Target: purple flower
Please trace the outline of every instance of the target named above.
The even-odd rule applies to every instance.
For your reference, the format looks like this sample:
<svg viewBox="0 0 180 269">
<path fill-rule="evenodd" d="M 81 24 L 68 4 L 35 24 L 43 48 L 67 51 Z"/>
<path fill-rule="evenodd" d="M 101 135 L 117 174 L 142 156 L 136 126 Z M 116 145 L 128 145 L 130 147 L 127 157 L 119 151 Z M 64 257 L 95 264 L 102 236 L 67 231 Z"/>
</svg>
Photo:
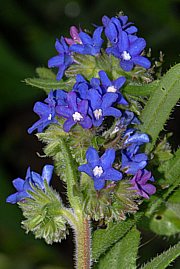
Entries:
<svg viewBox="0 0 180 269">
<path fill-rule="evenodd" d="M 82 100 L 78 102 L 77 98 L 77 94 L 74 92 L 69 92 L 67 95 L 67 106 L 61 106 L 61 105 L 56 107 L 56 112 L 58 116 L 61 116 L 67 119 L 64 124 L 63 127 L 63 128 L 65 132 L 69 132 L 72 127 L 77 123 L 81 125 L 84 129 L 88 129 L 91 128 L 92 124 L 92 122 L 90 118 L 87 114 L 89 106 L 88 104 L 88 100 Z"/>
<path fill-rule="evenodd" d="M 95 56 L 100 53 L 101 45 L 102 47 L 103 39 L 101 38 L 101 34 L 103 30 L 103 27 L 98 27 L 94 32 L 92 37 L 89 36 L 89 35 L 82 31 L 79 33 L 79 37 L 82 43 L 80 44 L 74 44 L 70 46 L 70 50 L 71 52 L 75 52 L 81 54 L 85 54 Z"/>
<path fill-rule="evenodd" d="M 84 165 L 79 166 L 78 170 L 87 174 L 94 180 L 94 188 L 97 190 L 101 190 L 105 185 L 105 181 L 108 180 L 114 181 L 118 181 L 122 179 L 122 173 L 116 170 L 112 167 L 115 157 L 115 150 L 113 149 L 107 149 L 104 154 L 100 157 L 99 157 L 98 153 L 95 148 L 91 147 L 89 147 L 86 153 L 87 164 L 82 164 Z"/>
<path fill-rule="evenodd" d="M 133 34 L 137 32 L 137 28 L 131 24 L 134 24 L 130 22 L 126 22 L 128 21 L 128 17 L 126 16 L 112 17 L 111 19 L 106 16 L 103 16 L 102 21 L 103 24 L 105 28 L 105 34 L 111 43 L 112 45 L 116 45 L 119 41 L 119 35 L 121 34 L 122 30 L 126 32 L 128 34 Z"/>
<path fill-rule="evenodd" d="M 148 180 L 152 181 L 150 182 L 154 181 L 154 179 L 151 175 L 151 172 L 146 171 L 148 170 L 142 169 L 144 170 L 139 170 L 131 180 L 132 181 L 130 181 L 133 187 L 129 188 L 132 190 L 135 190 L 139 196 L 141 196 L 147 199 L 149 199 L 149 196 L 154 194 L 156 191 L 156 187 L 151 184 L 147 183 Z"/>
<path fill-rule="evenodd" d="M 142 56 L 141 55 L 141 54 L 144 49 L 146 45 L 146 41 L 142 38 L 139 38 L 135 36 L 129 35 L 124 31 L 123 30 L 119 36 L 119 40 L 116 46 L 110 47 L 105 50 L 109 54 L 113 54 L 115 57 L 120 58 L 120 65 L 122 69 L 126 71 L 130 71 L 133 69 L 134 65 L 139 65 L 147 69 L 150 68 L 151 63 L 148 59 Z"/>
<path fill-rule="evenodd" d="M 132 129 L 125 131 L 124 140 L 124 147 L 126 147 L 125 149 L 121 151 L 122 155 L 122 161 L 121 170 L 124 170 L 125 173 L 134 175 L 139 169 L 143 169 L 147 164 L 147 155 L 144 153 L 138 153 L 139 149 L 139 146 L 145 143 L 147 143 L 149 142 L 149 138 L 147 134 L 141 133 L 136 132 L 136 130 Z"/>
<path fill-rule="evenodd" d="M 40 119 L 36 122 L 33 125 L 33 126 L 28 129 L 28 133 L 30 134 L 36 129 L 39 131 L 37 132 L 42 132 L 46 126 L 47 127 L 49 124 L 54 123 L 58 123 L 56 119 L 55 118 L 56 114 L 55 109 L 56 105 L 66 105 L 67 94 L 65 91 L 61 90 L 57 90 L 55 91 L 51 91 L 48 96 L 45 100 L 45 103 L 40 102 L 36 102 L 34 106 L 33 111 L 39 115 Z"/>
<path fill-rule="evenodd" d="M 71 26 L 70 29 L 70 34 L 72 38 L 64 38 L 67 44 L 70 45 L 77 44 L 79 44 L 77 43 L 82 44 L 82 42 L 79 36 L 79 31 L 75 26 Z"/>
<path fill-rule="evenodd" d="M 118 95 L 118 97 L 116 101 L 118 104 L 127 105 L 128 105 L 128 103 L 124 98 L 120 91 L 119 90 L 124 84 L 126 82 L 126 78 L 124 77 L 120 77 L 117 79 L 113 81 L 110 80 L 107 75 L 105 71 L 101 70 L 100 72 L 99 70 L 99 74 L 102 86 L 105 88 L 105 92 L 110 92 L 119 94 Z"/>
<path fill-rule="evenodd" d="M 18 202 L 22 201 L 26 198 L 31 198 L 31 195 L 27 192 L 30 191 L 34 191 L 32 187 L 31 188 L 32 185 L 39 188 L 40 189 L 44 190 L 45 188 L 44 181 L 46 180 L 48 184 L 50 183 L 54 167 L 51 165 L 45 165 L 42 171 L 42 175 L 39 174 L 30 170 L 30 168 L 27 169 L 25 180 L 21 179 L 22 178 L 17 178 L 14 180 L 13 181 L 13 186 L 16 188 L 17 192 L 7 197 L 6 202 L 14 204 Z"/>
<path fill-rule="evenodd" d="M 118 97 L 119 96 L 115 93 L 107 93 L 103 95 L 103 96 L 99 94 L 97 90 L 93 89 L 91 89 L 89 90 L 89 94 L 90 106 L 89 113 L 92 119 L 93 125 L 97 127 L 101 125 L 103 121 L 105 116 L 112 116 L 116 118 L 120 117 L 121 115 L 121 111 L 111 106 L 114 104 Z"/>
<path fill-rule="evenodd" d="M 57 38 L 55 45 L 55 48 L 59 54 L 60 55 L 52 57 L 48 62 L 48 67 L 50 68 L 55 67 L 59 68 L 59 70 L 57 74 L 57 80 L 61 80 L 64 74 L 64 71 L 73 63 L 73 59 L 71 53 L 69 49 L 69 47 L 66 43 L 63 37 L 61 37 L 60 42 Z"/>
</svg>

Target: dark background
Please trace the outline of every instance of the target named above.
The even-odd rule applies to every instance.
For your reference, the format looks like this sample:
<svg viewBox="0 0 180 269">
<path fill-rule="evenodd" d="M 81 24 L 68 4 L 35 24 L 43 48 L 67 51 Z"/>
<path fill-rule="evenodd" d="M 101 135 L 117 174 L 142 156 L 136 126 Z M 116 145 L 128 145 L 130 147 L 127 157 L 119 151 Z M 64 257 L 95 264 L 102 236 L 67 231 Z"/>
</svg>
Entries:
<svg viewBox="0 0 180 269">
<path fill-rule="evenodd" d="M 11 181 L 18 176 L 23 178 L 29 165 L 35 171 L 40 172 L 45 163 L 52 161 L 37 157 L 37 152 L 42 153 L 42 146 L 33 135 L 27 135 L 27 129 L 38 119 L 32 111 L 34 102 L 44 98 L 44 93 L 40 90 L 26 86 L 22 81 L 27 77 L 34 77 L 36 66 L 47 66 L 48 59 L 56 54 L 54 46 L 55 38 L 62 35 L 69 36 L 69 27 L 73 25 L 79 25 L 83 28 L 92 29 L 92 23 L 101 24 L 101 19 L 103 15 L 113 16 L 121 10 L 139 27 L 139 35 L 145 38 L 147 42 L 147 48 L 152 47 L 152 56 L 157 58 L 161 49 L 165 55 L 164 72 L 179 61 L 180 21 L 178 15 L 180 11 L 180 0 L 153 0 L 149 1 L 133 0 L 94 0 L 88 1 L 78 0 L 74 1 L 62 0 L 0 0 L 0 101 L 1 145 L 0 180 L 0 269 L 14 268 L 19 269 L 31 269 L 36 268 L 41 269 L 72 268 L 73 247 L 71 242 L 72 236 L 61 244 L 55 244 L 48 246 L 42 241 L 34 239 L 32 235 L 26 235 L 20 226 L 22 216 L 20 211 L 16 205 L 5 204 L 5 198 L 14 191 Z M 147 242 L 146 246 L 141 247 L 139 262 L 147 259 L 170 244 L 172 239 L 161 238 L 147 233 L 142 245 Z M 179 112 L 176 108 L 167 124 L 166 129 L 175 133 L 171 140 L 174 150 L 177 146 L 180 135 L 178 127 L 178 118 Z M 57 188 L 61 188 L 57 179 L 53 179 L 53 183 Z"/>
</svg>

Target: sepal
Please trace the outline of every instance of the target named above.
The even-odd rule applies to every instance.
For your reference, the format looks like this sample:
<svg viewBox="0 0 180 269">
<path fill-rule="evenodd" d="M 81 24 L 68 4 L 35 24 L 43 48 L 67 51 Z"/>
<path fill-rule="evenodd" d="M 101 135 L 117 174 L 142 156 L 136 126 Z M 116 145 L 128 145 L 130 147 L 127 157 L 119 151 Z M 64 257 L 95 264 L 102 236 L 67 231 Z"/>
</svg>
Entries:
<svg viewBox="0 0 180 269">
<path fill-rule="evenodd" d="M 113 220 L 120 221 L 126 219 L 126 213 L 135 213 L 138 209 L 137 201 L 137 196 L 134 191 L 129 189 L 130 187 L 129 181 L 125 180 L 119 181 L 117 184 L 113 182 L 109 182 L 109 185 L 105 188 L 104 188 L 99 191 L 94 190 L 93 180 L 86 174 L 82 173 L 81 180 L 81 188 L 83 195 L 84 202 L 83 207 L 85 213 L 89 219 L 94 219 L 95 221 L 99 221 L 107 223 Z"/>
<path fill-rule="evenodd" d="M 51 244 L 54 242 L 61 242 L 61 240 L 66 238 L 66 234 L 68 234 L 67 222 L 62 213 L 61 210 L 63 207 L 62 202 L 58 194 L 52 188 L 48 186 L 47 182 L 45 180 L 45 190 L 39 189 L 38 187 L 32 186 L 33 191 L 29 191 L 32 198 L 27 198 L 22 201 L 18 203 L 22 211 L 25 218 L 22 222 L 22 226 L 27 232 L 32 232 L 35 236 L 35 238 L 44 238 L 47 244 Z"/>
</svg>

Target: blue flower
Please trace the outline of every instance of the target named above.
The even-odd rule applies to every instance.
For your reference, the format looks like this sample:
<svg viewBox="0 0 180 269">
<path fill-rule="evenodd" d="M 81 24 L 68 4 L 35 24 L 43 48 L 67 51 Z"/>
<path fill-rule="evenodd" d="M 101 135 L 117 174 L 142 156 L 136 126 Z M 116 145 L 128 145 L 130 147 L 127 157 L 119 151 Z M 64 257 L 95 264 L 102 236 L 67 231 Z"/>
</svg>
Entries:
<svg viewBox="0 0 180 269">
<path fill-rule="evenodd" d="M 82 100 L 78 102 L 76 92 L 75 92 L 72 91 L 67 94 L 67 106 L 61 106 L 61 105 L 56 107 L 56 112 L 58 116 L 61 116 L 67 119 L 64 124 L 63 127 L 63 128 L 65 132 L 69 132 L 72 127 L 77 123 L 81 125 L 84 129 L 88 129 L 91 128 L 92 124 L 92 122 L 90 118 L 87 114 L 89 106 L 88 104 L 88 100 Z"/>
<path fill-rule="evenodd" d="M 101 34 L 103 30 L 103 27 L 98 27 L 94 32 L 92 37 L 84 32 L 82 30 L 79 34 L 79 37 L 82 43 L 83 44 L 74 44 L 70 46 L 70 50 L 71 52 L 75 52 L 81 54 L 85 54 L 95 56 L 100 53 L 101 45 L 102 47 L 103 39 L 101 38 Z"/>
<path fill-rule="evenodd" d="M 128 103 L 123 96 L 119 90 L 124 84 L 126 82 L 126 78 L 124 77 L 120 77 L 117 79 L 113 81 L 110 80 L 107 75 L 105 71 L 101 70 L 100 72 L 99 70 L 99 74 L 102 86 L 105 88 L 105 92 L 110 92 L 119 94 L 118 95 L 118 97 L 116 101 L 118 104 L 127 105 L 128 105 Z"/>
<path fill-rule="evenodd" d="M 69 49 L 69 47 L 66 43 L 63 37 L 62 36 L 60 42 L 57 38 L 55 45 L 55 48 L 59 54 L 60 55 L 52 57 L 48 62 L 48 67 L 50 68 L 55 67 L 59 68 L 59 70 L 57 74 L 57 80 L 61 80 L 61 79 L 63 76 L 66 69 L 73 63 L 73 59 L 71 53 Z"/>
<path fill-rule="evenodd" d="M 137 32 L 137 28 L 131 24 L 134 24 L 130 22 L 126 22 L 128 21 L 128 17 L 126 16 L 112 17 L 111 19 L 106 16 L 103 16 L 102 21 L 103 24 L 105 28 L 105 34 L 111 43 L 112 45 L 116 45 L 119 41 L 119 36 L 123 30 L 128 34 L 133 34 Z"/>
<path fill-rule="evenodd" d="M 92 119 L 93 125 L 97 127 L 101 125 L 103 121 L 105 116 L 112 116 L 116 118 L 120 117 L 121 115 L 121 111 L 111 106 L 114 104 L 118 97 L 119 96 L 115 93 L 107 93 L 103 95 L 103 96 L 99 94 L 97 90 L 93 89 L 90 89 L 89 92 L 89 96 L 90 106 L 89 113 Z"/>
<path fill-rule="evenodd" d="M 139 170 L 135 175 L 130 181 L 130 182 L 132 185 L 132 187 L 130 187 L 131 190 L 135 190 L 139 196 L 141 196 L 147 199 L 149 199 L 149 196 L 155 193 L 156 191 L 156 187 L 151 184 L 147 183 L 148 180 L 152 181 L 150 182 L 154 181 L 154 179 L 151 175 L 151 172 L 146 171 L 148 170 L 142 169 L 144 170 Z"/>
<path fill-rule="evenodd" d="M 125 110 L 127 111 L 124 111 L 120 119 L 117 121 L 113 131 L 113 135 L 114 134 L 120 131 L 124 132 L 127 128 L 127 126 L 132 124 L 133 125 L 140 124 L 140 122 L 137 118 L 132 111 L 131 111 Z"/>
<path fill-rule="evenodd" d="M 58 123 L 56 119 L 55 118 L 56 114 L 55 107 L 58 105 L 66 105 L 67 94 L 65 91 L 61 90 L 57 90 L 55 91 L 51 91 L 48 96 L 45 100 L 46 104 L 41 102 L 36 102 L 33 109 L 34 112 L 39 115 L 40 119 L 36 122 L 33 125 L 33 126 L 28 129 L 28 133 L 30 134 L 36 129 L 39 131 L 37 132 L 42 132 L 46 126 L 47 127 L 49 124 L 54 123 Z"/>
<path fill-rule="evenodd" d="M 25 180 L 21 179 L 22 178 L 17 178 L 14 180 L 13 181 L 13 186 L 16 188 L 17 192 L 7 197 L 6 202 L 14 204 L 21 201 L 24 201 L 25 198 L 31 198 L 31 195 L 27 192 L 30 191 L 34 191 L 32 187 L 30 186 L 34 186 L 39 188 L 40 189 L 44 190 L 45 188 L 44 181 L 46 180 L 49 185 L 50 183 L 54 167 L 51 165 L 45 165 L 42 171 L 42 175 L 39 174 L 30 170 L 30 168 L 27 169 Z"/>
<path fill-rule="evenodd" d="M 122 179 L 122 173 L 116 170 L 112 167 L 115 157 L 115 150 L 113 149 L 107 149 L 104 154 L 100 157 L 99 157 L 98 153 L 95 148 L 91 147 L 89 147 L 86 153 L 87 164 L 82 164 L 84 165 L 79 166 L 78 170 L 87 174 L 94 180 L 94 188 L 97 190 L 101 190 L 105 185 L 105 181 L 108 180 L 114 181 L 118 181 Z"/>
<path fill-rule="evenodd" d="M 125 71 L 130 71 L 133 69 L 134 65 L 138 65 L 143 67 L 147 69 L 150 68 L 151 64 L 149 60 L 145 57 L 141 56 L 142 51 L 143 51 L 146 46 L 146 42 L 143 38 L 139 38 L 136 36 L 129 35 L 124 31 L 122 31 L 119 36 L 119 40 L 116 46 L 110 47 L 106 49 L 107 54 L 112 54 L 116 57 L 121 59 L 120 64 L 121 68 Z"/>
<path fill-rule="evenodd" d="M 149 138 L 147 134 L 141 133 L 136 132 L 136 130 L 132 129 L 125 131 L 124 140 L 124 147 L 127 147 L 121 151 L 122 155 L 122 161 L 121 170 L 124 170 L 125 173 L 134 175 L 139 169 L 143 169 L 147 164 L 148 157 L 147 156 L 145 153 L 138 153 L 139 149 L 139 146 L 145 143 L 147 143 L 149 142 Z"/>
</svg>

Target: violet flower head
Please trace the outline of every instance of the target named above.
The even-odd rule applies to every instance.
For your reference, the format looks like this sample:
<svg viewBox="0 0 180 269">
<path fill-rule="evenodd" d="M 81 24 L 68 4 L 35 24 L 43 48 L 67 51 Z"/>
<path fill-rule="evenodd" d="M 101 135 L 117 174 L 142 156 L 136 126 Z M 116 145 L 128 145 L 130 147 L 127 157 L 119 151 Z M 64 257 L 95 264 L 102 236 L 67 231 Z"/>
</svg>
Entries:
<svg viewBox="0 0 180 269">
<path fill-rule="evenodd" d="M 87 164 L 82 164 L 84 165 L 79 166 L 78 170 L 87 174 L 94 180 L 94 188 L 97 190 L 101 190 L 105 185 L 105 181 L 107 180 L 114 181 L 118 181 L 122 179 L 122 173 L 113 168 L 112 166 L 115 159 L 115 150 L 113 149 L 107 149 L 104 154 L 100 157 L 99 157 L 98 153 L 95 148 L 91 147 L 89 147 L 86 153 Z"/>
<path fill-rule="evenodd" d="M 143 169 L 147 164 L 148 157 L 147 156 L 145 153 L 139 153 L 139 146 L 145 143 L 147 143 L 149 142 L 149 138 L 147 134 L 139 133 L 135 131 L 137 130 L 132 129 L 125 131 L 124 139 L 125 137 L 124 146 L 124 147 L 127 147 L 121 151 L 122 155 L 122 159 L 121 170 L 124 170 L 125 173 L 134 175 L 135 174 L 136 174 L 139 169 Z"/>
<path fill-rule="evenodd" d="M 89 35 L 82 31 L 79 33 L 79 37 L 82 43 L 80 44 L 73 44 L 70 46 L 70 50 L 71 52 L 75 52 L 81 54 L 85 54 L 95 56 L 100 53 L 101 45 L 102 47 L 103 39 L 101 38 L 101 34 L 103 30 L 103 27 L 97 27 L 95 31 L 94 32 L 92 37 Z"/>
<path fill-rule="evenodd" d="M 22 178 L 17 178 L 14 180 L 13 181 L 13 186 L 16 188 L 17 192 L 7 197 L 6 202 L 14 204 L 21 201 L 24 201 L 25 198 L 31 198 L 31 195 L 27 192 L 29 191 L 33 191 L 32 185 L 33 186 L 37 187 L 40 189 L 44 190 L 45 188 L 44 181 L 46 180 L 49 185 L 50 183 L 54 167 L 51 165 L 45 165 L 42 171 L 42 175 L 39 174 L 30 170 L 30 168 L 27 169 L 25 180 L 21 179 Z"/>
<path fill-rule="evenodd" d="M 28 129 L 28 133 L 31 134 L 36 128 L 38 132 L 42 132 L 46 126 L 47 127 L 49 124 L 54 123 L 58 123 L 56 119 L 55 118 L 56 114 L 55 109 L 56 105 L 66 105 L 67 94 L 65 91 L 61 90 L 57 90 L 55 91 L 51 91 L 48 96 L 45 100 L 45 103 L 40 102 L 36 102 L 33 109 L 34 112 L 39 115 L 40 119 L 36 122 L 33 125 L 33 126 Z"/>
<path fill-rule="evenodd" d="M 79 36 L 79 31 L 75 26 L 71 26 L 70 28 L 70 32 L 71 38 L 64 38 L 67 44 L 70 46 L 74 44 L 82 44 L 82 42 Z"/>
<path fill-rule="evenodd" d="M 126 78 L 122 76 L 117 79 L 113 81 L 110 80 L 107 75 L 105 71 L 101 70 L 100 72 L 99 70 L 99 75 L 101 82 L 101 83 L 105 90 L 105 92 L 110 92 L 119 94 L 118 95 L 118 97 L 116 101 L 118 104 L 127 105 L 128 105 L 128 103 L 125 99 L 121 93 L 119 89 L 123 86 L 126 81 Z"/>
<path fill-rule="evenodd" d="M 151 172 L 146 171 L 148 170 L 142 169 L 144 170 L 139 170 L 131 180 L 130 182 L 132 185 L 132 187 L 130 187 L 131 190 L 135 190 L 139 196 L 141 196 L 147 199 L 149 199 L 149 196 L 153 195 L 156 191 L 156 187 L 153 185 L 146 182 L 149 180 L 152 182 L 154 181 L 154 179 L 151 175 Z"/>
<path fill-rule="evenodd" d="M 88 104 L 88 100 L 84 100 L 78 101 L 77 95 L 76 92 L 72 92 L 72 91 L 67 94 L 67 106 L 64 106 L 60 105 L 56 107 L 56 112 L 58 116 L 61 116 L 67 119 L 64 124 L 63 127 L 63 128 L 65 132 L 69 132 L 72 127 L 76 124 L 78 123 L 79 124 L 85 129 L 87 129 L 91 128 L 92 124 L 92 122 L 90 118 L 87 114 L 89 106 Z"/>
<path fill-rule="evenodd" d="M 57 56 L 52 57 L 48 62 L 48 66 L 49 68 L 56 67 L 59 69 L 57 75 L 56 79 L 60 81 L 63 76 L 65 71 L 73 62 L 73 59 L 71 53 L 69 49 L 69 47 L 66 43 L 64 38 L 62 36 L 59 42 L 58 38 L 55 43 L 55 47 L 59 55 Z"/>
<path fill-rule="evenodd" d="M 116 118 L 120 117 L 121 116 L 121 112 L 120 110 L 113 107 L 112 106 L 115 102 L 117 100 L 118 96 L 116 93 L 107 93 L 103 95 L 100 95 L 98 91 L 94 89 L 90 89 L 89 92 L 89 96 L 90 106 L 89 113 L 92 119 L 92 121 L 93 125 L 97 127 L 101 125 L 103 121 L 105 116 L 112 116 Z"/>
</svg>

